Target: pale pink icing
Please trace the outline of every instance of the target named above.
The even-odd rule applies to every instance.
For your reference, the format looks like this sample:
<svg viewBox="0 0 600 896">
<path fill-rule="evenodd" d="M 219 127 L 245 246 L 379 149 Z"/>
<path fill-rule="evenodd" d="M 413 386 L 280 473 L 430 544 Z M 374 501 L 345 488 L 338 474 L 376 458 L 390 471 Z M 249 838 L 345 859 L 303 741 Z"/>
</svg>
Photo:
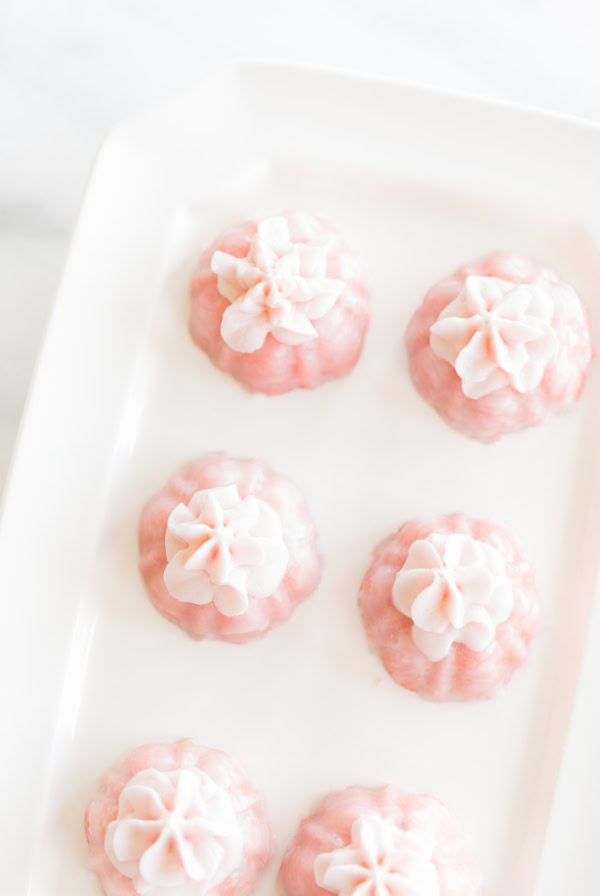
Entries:
<svg viewBox="0 0 600 896">
<path fill-rule="evenodd" d="M 105 848 L 110 861 L 123 875 L 131 879 L 137 894 L 171 894 L 175 896 L 203 896 L 224 880 L 239 866 L 243 851 L 243 839 L 231 797 L 204 772 L 195 767 L 163 772 L 151 768 L 141 771 L 128 781 L 120 793 L 117 818 L 108 825 L 105 838 Z"/>
<path fill-rule="evenodd" d="M 463 833 L 446 807 L 433 797 L 406 791 L 395 785 L 380 787 L 351 786 L 341 791 L 328 794 L 311 815 L 304 819 L 283 858 L 278 878 L 279 887 L 284 896 L 323 896 L 336 890 L 325 889 L 315 878 L 316 861 L 324 866 L 318 870 L 326 871 L 326 861 L 318 858 L 352 846 L 357 819 L 377 815 L 385 824 L 385 831 L 395 830 L 418 837 L 419 866 L 426 867 L 429 863 L 434 866 L 440 896 L 483 896 L 484 889 L 481 874 L 469 838 Z M 424 872 L 429 889 L 411 889 L 407 880 L 397 882 L 400 889 L 391 891 L 394 896 L 431 896 L 433 884 L 431 869 Z M 389 891 L 372 889 L 372 875 L 365 873 L 364 892 L 370 896 L 388 896 Z M 364 858 L 355 871 L 357 875 L 366 870 Z M 407 842 L 401 834 L 394 834 L 394 838 Z M 346 879 L 351 887 L 352 874 Z"/>
<path fill-rule="evenodd" d="M 584 386 L 588 367 L 593 354 L 591 344 L 589 317 L 585 307 L 569 285 L 551 268 L 514 254 L 496 253 L 462 266 L 432 287 L 412 317 L 406 331 L 406 340 L 411 376 L 417 389 L 447 422 L 469 435 L 485 441 L 492 441 L 507 433 L 540 423 L 553 412 L 570 408 L 578 398 Z M 472 277 L 497 279 L 506 282 L 539 286 L 551 297 L 553 306 L 551 326 L 558 342 L 558 352 L 545 366 L 541 381 L 528 391 L 522 392 L 509 382 L 476 398 L 467 397 L 463 388 L 464 382 L 455 369 L 451 354 L 448 359 L 437 354 L 432 347 L 431 332 L 443 313 L 460 295 L 467 279 Z M 470 324 L 464 321 L 458 326 L 465 326 L 468 337 Z"/>
<path fill-rule="evenodd" d="M 426 538 L 414 541 L 410 547 L 406 561 L 396 576 L 392 590 L 392 600 L 397 609 L 413 621 L 411 633 L 414 643 L 429 660 L 436 662 L 445 658 L 454 642 L 461 643 L 478 652 L 485 650 L 493 641 L 497 625 L 509 617 L 513 603 L 512 584 L 505 572 L 505 562 L 501 553 L 491 545 L 460 533 L 444 534 L 433 533 Z"/>
<path fill-rule="evenodd" d="M 169 593 L 179 601 L 202 605 L 213 602 L 219 611 L 228 616 L 237 616 L 248 610 L 249 596 L 264 598 L 274 593 L 284 576 L 289 554 L 283 539 L 281 521 L 272 506 L 252 494 L 241 499 L 235 484 L 197 491 L 187 504 L 179 503 L 168 518 L 165 545 L 168 562 L 163 576 Z"/>
<path fill-rule="evenodd" d="M 188 739 L 174 743 L 149 743 L 135 749 L 103 776 L 100 787 L 90 803 L 85 816 L 85 830 L 90 849 L 89 868 L 95 873 L 106 896 L 138 896 L 132 880 L 116 868 L 107 854 L 106 843 L 108 827 L 118 818 L 121 793 L 132 779 L 150 769 L 169 776 L 179 770 L 200 770 L 230 799 L 242 839 L 242 853 L 236 868 L 221 882 L 214 885 L 210 891 L 210 896 L 250 896 L 265 866 L 273 854 L 274 846 L 270 826 L 266 815 L 264 797 L 254 788 L 246 770 L 236 758 L 221 751 L 203 747 Z M 170 896 L 199 896 L 203 888 L 202 881 L 190 882 L 187 886 L 188 892 L 171 888 Z"/>
<path fill-rule="evenodd" d="M 405 830 L 376 812 L 367 812 L 356 819 L 352 826 L 350 844 L 319 855 L 315 859 L 315 881 L 323 889 L 341 896 L 439 896 L 439 880 L 432 856 L 435 844 L 430 832 L 417 828 Z"/>
<path fill-rule="evenodd" d="M 216 252 L 245 260 L 263 217 L 248 220 L 219 235 L 203 253 L 191 285 L 190 330 L 193 340 L 219 368 L 235 377 L 248 388 L 268 394 L 280 394 L 297 388 L 312 389 L 328 381 L 348 374 L 360 357 L 369 319 L 370 293 L 357 258 L 331 226 L 318 218 L 293 211 L 285 211 L 278 215 L 286 220 L 291 243 L 297 244 L 306 240 L 306 219 L 310 218 L 320 237 L 336 236 L 326 257 L 326 279 L 344 282 L 344 289 L 330 310 L 322 316 L 309 321 L 317 336 L 295 345 L 281 343 L 271 332 L 267 333 L 262 347 L 250 352 L 236 351 L 227 344 L 221 333 L 223 318 L 233 304 L 219 292 L 218 277 L 210 267 Z"/>
<path fill-rule="evenodd" d="M 552 326 L 556 291 L 561 288 L 544 281 L 528 284 L 518 284 L 495 277 L 469 275 L 456 299 L 445 307 L 431 328 L 430 343 L 433 351 L 440 357 L 452 364 L 461 379 L 463 392 L 467 397 L 475 399 L 508 385 L 522 393 L 527 393 L 538 386 L 548 365 L 557 355 L 559 343 Z M 573 303 L 578 301 L 573 292 Z"/>
<path fill-rule="evenodd" d="M 327 276 L 327 257 L 334 249 L 336 240 L 333 234 L 322 233 L 316 220 L 309 215 L 297 216 L 302 238 L 292 242 L 286 217 L 274 216 L 261 221 L 250 243 L 247 255 L 243 258 L 217 250 L 212 257 L 211 269 L 218 276 L 218 290 L 231 304 L 224 312 L 221 325 L 221 336 L 231 349 L 248 354 L 261 348 L 269 332 L 278 341 L 287 345 L 297 345 L 319 336 L 311 322 L 324 316 L 335 304 L 345 287 L 344 281 Z"/>
<path fill-rule="evenodd" d="M 529 645 L 539 628 L 541 620 L 541 604 L 532 568 L 523 556 L 514 536 L 506 529 L 492 522 L 474 519 L 462 514 L 454 514 L 450 516 L 411 520 L 376 547 L 371 564 L 362 582 L 359 595 L 359 606 L 369 643 L 379 655 L 392 678 L 400 685 L 436 701 L 455 699 L 466 700 L 491 696 L 510 679 L 515 669 L 526 661 Z M 477 652 L 460 643 L 453 643 L 446 657 L 433 663 L 416 645 L 412 635 L 413 620 L 394 606 L 392 595 L 396 575 L 403 568 L 413 542 L 426 539 L 434 533 L 446 535 L 459 533 L 489 544 L 503 556 L 505 573 L 512 585 L 513 606 L 508 618 L 496 626 L 493 640 L 485 650 Z"/>
</svg>

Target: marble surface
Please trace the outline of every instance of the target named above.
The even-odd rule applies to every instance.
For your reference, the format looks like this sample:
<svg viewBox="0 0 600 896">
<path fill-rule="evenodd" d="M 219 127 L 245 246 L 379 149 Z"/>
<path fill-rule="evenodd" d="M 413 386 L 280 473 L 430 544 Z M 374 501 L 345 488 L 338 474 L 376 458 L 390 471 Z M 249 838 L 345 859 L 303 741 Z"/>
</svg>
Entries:
<svg viewBox="0 0 600 896">
<path fill-rule="evenodd" d="M 0 0 L 0 310 L 0 483 L 4 479 L 48 312 L 59 280 L 86 179 L 103 137 L 113 124 L 139 107 L 187 86 L 219 63 L 239 57 L 266 57 L 327 65 L 396 77 L 403 80 L 546 107 L 600 121 L 600 63 L 598 59 L 600 8 L 595 0 L 506 0 L 495 4 L 474 0 L 305 0 L 296 5 L 279 0 L 217 0 Z"/>
</svg>

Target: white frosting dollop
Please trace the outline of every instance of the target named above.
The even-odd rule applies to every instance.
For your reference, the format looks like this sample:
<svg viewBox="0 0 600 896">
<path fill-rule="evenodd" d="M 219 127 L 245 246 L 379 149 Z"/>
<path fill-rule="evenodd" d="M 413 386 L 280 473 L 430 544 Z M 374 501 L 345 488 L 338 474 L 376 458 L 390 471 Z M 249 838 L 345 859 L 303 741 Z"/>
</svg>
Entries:
<svg viewBox="0 0 600 896">
<path fill-rule="evenodd" d="M 197 491 L 186 506 L 182 503 L 175 507 L 168 519 L 165 542 L 168 563 L 164 573 L 165 584 L 171 596 L 182 602 L 203 605 L 213 602 L 220 613 L 227 616 L 239 616 L 248 609 L 249 597 L 264 598 L 273 594 L 282 581 L 287 566 L 289 553 L 283 538 L 281 521 L 275 510 L 266 502 L 252 495 L 241 499 L 236 484 Z"/>
<path fill-rule="evenodd" d="M 279 342 L 293 346 L 313 339 L 318 335 L 311 322 L 322 317 L 333 308 L 346 285 L 343 281 L 327 277 L 327 256 L 335 247 L 335 237 L 323 232 L 317 221 L 309 216 L 295 216 L 301 225 L 302 241 L 292 242 L 286 217 L 274 216 L 261 221 L 251 242 L 247 256 L 240 258 L 218 250 L 211 258 L 211 268 L 218 278 L 218 290 L 231 304 L 224 312 L 221 324 L 221 335 L 226 344 L 236 352 L 249 353 L 261 348 L 269 332 Z"/>
<path fill-rule="evenodd" d="M 530 283 L 515 283 L 494 277 L 472 275 L 467 277 L 459 295 L 444 308 L 430 330 L 430 346 L 435 354 L 452 364 L 461 380 L 463 393 L 469 398 L 476 399 L 509 385 L 520 393 L 527 393 L 539 385 L 547 367 L 557 355 L 559 344 L 552 322 L 555 304 L 555 293 L 560 292 L 560 287 L 543 279 Z"/>
<path fill-rule="evenodd" d="M 351 844 L 317 856 L 314 865 L 315 880 L 319 887 L 342 896 L 439 896 L 440 890 L 437 871 L 432 859 L 434 840 L 430 833 L 421 829 L 404 830 L 375 812 L 368 812 L 356 819 L 352 826 Z"/>
<path fill-rule="evenodd" d="M 142 771 L 129 780 L 120 793 L 117 818 L 108 825 L 105 838 L 105 847 L 108 858 L 117 870 L 130 879 L 137 893 L 155 896 L 202 896 L 223 881 L 241 864 L 243 849 L 243 838 L 231 797 L 205 773 L 196 767 L 163 772 L 150 768 Z"/>
<path fill-rule="evenodd" d="M 454 533 L 447 535 L 433 534 L 412 543 L 402 569 L 397 573 L 392 590 L 392 602 L 397 609 L 413 621 L 411 633 L 415 645 L 433 663 L 445 658 L 454 642 L 462 643 L 472 650 L 478 652 L 485 650 L 494 639 L 497 626 L 509 617 L 514 603 L 512 582 L 506 574 L 504 557 L 495 547 L 463 534 Z"/>
</svg>

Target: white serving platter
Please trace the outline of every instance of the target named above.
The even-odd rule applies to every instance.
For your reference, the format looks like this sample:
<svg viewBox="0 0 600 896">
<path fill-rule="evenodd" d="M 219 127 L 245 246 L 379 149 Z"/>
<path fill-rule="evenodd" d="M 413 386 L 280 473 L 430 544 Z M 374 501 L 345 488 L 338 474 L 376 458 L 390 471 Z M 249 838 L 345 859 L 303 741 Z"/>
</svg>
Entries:
<svg viewBox="0 0 600 896">
<path fill-rule="evenodd" d="M 473 835 L 492 896 L 590 896 L 600 890 L 597 850 L 600 734 L 596 683 L 600 677 L 600 601 L 593 601 L 600 544 L 600 484 L 598 476 L 600 378 L 595 363 L 576 411 L 491 446 L 472 441 L 448 428 L 415 392 L 408 375 L 402 333 L 428 285 L 470 258 L 495 249 L 520 251 L 556 264 L 590 307 L 598 343 L 600 264 L 600 130 L 588 124 L 528 110 L 356 76 L 271 64 L 243 63 L 225 68 L 188 93 L 123 124 L 108 137 L 94 168 L 31 392 L 4 501 L 0 535 L 0 579 L 4 610 L 0 639 L 0 671 L 4 693 L 0 827 L 2 892 L 14 896 L 93 896 L 101 890 L 87 870 L 83 815 L 102 772 L 138 743 L 189 736 L 240 755 L 266 796 L 279 848 L 255 895 L 272 896 L 279 859 L 299 820 L 329 788 L 394 781 L 439 795 Z M 191 640 L 152 609 L 137 571 L 136 524 L 142 503 L 178 466 L 212 448 L 264 458 L 305 486 L 320 530 L 327 564 L 321 587 L 285 624 L 258 643 L 241 646 Z M 527 664 L 496 699 L 470 704 L 433 705 L 396 686 L 366 645 L 355 600 L 374 543 L 413 514 L 456 510 L 494 518 L 513 528 L 535 568 L 545 607 L 545 625 Z M 313 209 L 337 224 L 365 260 L 373 289 L 372 323 L 363 357 L 350 377 L 315 390 L 270 398 L 249 394 L 219 371 L 191 344 L 186 325 L 186 285 L 200 249 L 217 230 L 256 209 Z"/>
</svg>

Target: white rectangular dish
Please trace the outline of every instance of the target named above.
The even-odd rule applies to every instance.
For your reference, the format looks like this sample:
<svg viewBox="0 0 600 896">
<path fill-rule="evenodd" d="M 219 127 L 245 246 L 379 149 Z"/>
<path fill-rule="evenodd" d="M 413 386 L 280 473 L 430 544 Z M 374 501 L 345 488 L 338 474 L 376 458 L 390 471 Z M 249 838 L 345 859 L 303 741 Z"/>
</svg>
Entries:
<svg viewBox="0 0 600 896">
<path fill-rule="evenodd" d="M 417 394 L 409 380 L 403 345 L 404 326 L 429 285 L 466 260 L 494 249 L 518 250 L 556 265 L 589 306 L 598 343 L 600 264 L 600 128 L 554 116 L 365 78 L 277 65 L 245 63 L 224 69 L 187 94 L 120 126 L 106 141 L 92 175 L 35 378 L 5 496 L 0 535 L 0 580 L 5 609 L 0 655 L 6 707 L 0 779 L 4 810 L 0 824 L 2 891 L 13 896 L 93 896 L 101 891 L 87 871 L 83 815 L 102 772 L 138 743 L 189 736 L 240 755 L 267 798 L 279 849 L 255 894 L 271 896 L 279 859 L 299 820 L 325 791 L 349 784 L 394 781 L 439 795 L 474 837 L 492 896 L 592 895 L 600 889 L 595 843 L 600 739 L 595 687 L 600 675 L 600 601 L 593 601 L 600 545 L 599 419 L 600 379 L 595 364 L 575 412 L 491 446 L 469 440 L 447 427 Z M 261 457 L 302 484 L 311 498 L 327 561 L 321 588 L 281 627 L 253 645 L 194 642 L 152 609 L 137 570 L 136 526 L 140 507 L 178 466 L 212 448 Z M 529 661 L 503 693 L 490 701 L 437 706 L 396 687 L 367 647 L 356 607 L 358 587 L 375 543 L 413 514 L 456 511 L 494 518 L 515 530 L 537 572 L 546 619 Z M 188 338 L 186 283 L 202 246 L 222 227 L 259 208 L 302 207 L 322 213 L 339 227 L 366 262 L 373 289 L 372 324 L 363 356 L 352 376 L 322 388 L 273 398 L 251 395 L 213 367 Z"/>
</svg>

